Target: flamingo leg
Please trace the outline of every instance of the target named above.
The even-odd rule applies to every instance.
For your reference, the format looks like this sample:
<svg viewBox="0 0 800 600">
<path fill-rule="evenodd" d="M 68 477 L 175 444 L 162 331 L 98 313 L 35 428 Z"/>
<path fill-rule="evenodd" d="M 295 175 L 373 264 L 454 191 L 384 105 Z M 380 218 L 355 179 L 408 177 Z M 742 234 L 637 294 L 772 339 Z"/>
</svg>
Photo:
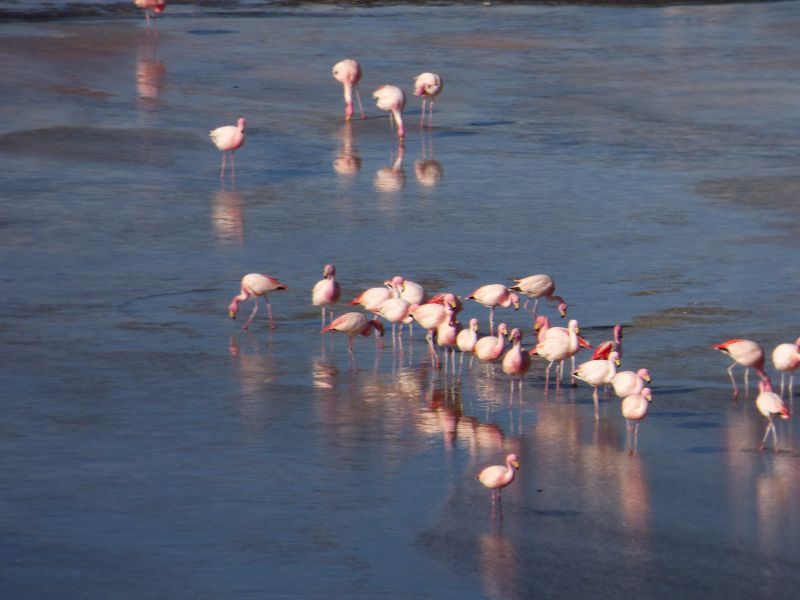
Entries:
<svg viewBox="0 0 800 600">
<path fill-rule="evenodd" d="M 324 329 L 326 320 L 325 319 L 325 308 L 324 306 L 322 308 L 321 315 L 322 329 L 323 327 Z"/>
<path fill-rule="evenodd" d="M 630 454 L 632 449 L 631 444 L 632 425 L 630 420 L 626 420 L 626 448 Z"/>
<path fill-rule="evenodd" d="M 224 180 L 224 176 L 226 161 L 226 151 L 222 151 L 222 161 L 221 165 L 220 178 Z"/>
<path fill-rule="evenodd" d="M 426 101 L 425 97 L 423 95 L 422 102 L 422 108 L 420 122 L 420 126 L 421 128 L 424 124 L 425 113 Z"/>
<path fill-rule="evenodd" d="M 771 419 L 770 421 L 770 425 L 772 430 L 773 438 L 773 444 L 774 444 L 773 448 L 775 453 L 779 452 L 778 451 L 778 444 L 777 437 L 776 428 L 773 421 Z"/>
<path fill-rule="evenodd" d="M 762 440 L 759 446 L 759 450 L 764 450 L 765 448 L 766 441 L 770 432 L 770 430 L 773 426 L 773 423 L 771 417 L 769 417 L 769 421 L 767 426 L 765 430 L 764 437 L 763 435 Z"/>
<path fill-rule="evenodd" d="M 264 297 L 266 305 L 268 310 L 268 314 L 270 326 L 271 329 L 275 329 L 276 327 L 273 321 L 273 317 L 272 313 L 271 304 L 268 299 L 266 295 Z"/>
<path fill-rule="evenodd" d="M 636 422 L 634 426 L 634 438 L 633 453 L 635 456 L 638 452 L 638 432 L 640 424 L 639 422 Z"/>
<path fill-rule="evenodd" d="M 243 330 L 247 330 L 249 326 L 253 320 L 257 312 L 258 308 L 258 298 L 256 295 L 254 298 L 254 304 L 253 309 L 249 317 L 242 328 Z"/>
<path fill-rule="evenodd" d="M 357 87 L 354 89 L 359 109 L 360 114 L 360 118 L 364 120 L 365 116 L 363 109 L 362 102 L 360 97 L 360 93 Z"/>
<path fill-rule="evenodd" d="M 432 98 L 429 103 L 429 128 L 433 127 L 432 126 L 432 116 L 434 101 Z"/>
<path fill-rule="evenodd" d="M 784 393 L 784 386 L 785 376 L 785 372 L 781 372 L 781 379 L 780 396 L 783 397 Z"/>
<path fill-rule="evenodd" d="M 744 381 L 745 393 L 746 397 L 748 395 L 749 385 L 748 377 L 749 375 L 749 368 L 745 367 Z"/>
<path fill-rule="evenodd" d="M 593 395 L 594 409 L 595 419 L 599 421 L 599 406 L 598 391 L 598 387 L 594 385 Z"/>
<path fill-rule="evenodd" d="M 736 396 L 738 395 L 738 388 L 736 384 L 734 376 L 732 372 L 737 363 L 735 361 L 727 370 L 733 386 L 733 395 Z"/>
<path fill-rule="evenodd" d="M 235 150 L 231 150 L 231 176 L 234 180 L 235 178 Z"/>
<path fill-rule="evenodd" d="M 793 399 L 793 379 L 794 377 L 793 372 L 790 376 L 789 381 L 789 397 Z"/>
<path fill-rule="evenodd" d="M 545 393 L 546 393 L 549 387 L 549 375 L 550 369 L 553 364 L 552 360 L 548 365 L 545 372 Z"/>
<path fill-rule="evenodd" d="M 489 310 L 490 330 L 490 335 L 494 335 L 493 330 L 493 325 L 494 307 L 490 307 Z"/>
</svg>

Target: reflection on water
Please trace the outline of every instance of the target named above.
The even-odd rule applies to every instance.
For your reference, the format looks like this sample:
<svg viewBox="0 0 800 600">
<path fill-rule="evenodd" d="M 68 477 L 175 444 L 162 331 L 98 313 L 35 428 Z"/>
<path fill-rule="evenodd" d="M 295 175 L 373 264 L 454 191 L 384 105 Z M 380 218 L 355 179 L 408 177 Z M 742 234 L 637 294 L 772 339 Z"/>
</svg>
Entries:
<svg viewBox="0 0 800 600">
<path fill-rule="evenodd" d="M 421 159 L 414 161 L 414 168 L 417 181 L 424 190 L 429 190 L 439 184 L 443 176 L 443 167 L 438 161 L 434 159 L 433 150 L 433 136 L 423 130 L 420 137 L 422 146 Z"/>
<path fill-rule="evenodd" d="M 333 170 L 345 180 L 356 175 L 361 168 L 362 160 L 359 155 L 357 147 L 354 143 L 352 121 L 346 121 L 342 127 L 338 135 L 340 142 L 337 152 L 337 156 L 333 163 Z"/>
<path fill-rule="evenodd" d="M 160 101 L 160 96 L 166 76 L 167 71 L 165 62 L 157 57 L 157 38 L 147 35 L 139 47 L 136 65 L 136 73 L 137 105 L 140 112 L 140 116 L 149 117 L 153 111 L 158 109 Z"/>
<path fill-rule="evenodd" d="M 212 200 L 211 222 L 214 232 L 218 241 L 223 243 L 241 245 L 245 243 L 244 220 L 244 204 L 241 194 L 234 189 L 222 189 L 214 193 Z"/>
<path fill-rule="evenodd" d="M 503 535 L 501 521 L 495 525 L 494 531 L 481 533 L 478 538 L 479 564 L 482 587 L 488 598 L 516 599 L 522 597 L 519 580 L 519 554 L 513 543 Z"/>
<path fill-rule="evenodd" d="M 391 166 L 387 166 L 377 169 L 373 182 L 377 191 L 387 194 L 392 194 L 398 192 L 404 187 L 405 181 L 405 173 L 402 167 L 404 152 L 404 144 L 398 144 L 396 151 L 396 156 L 393 160 Z"/>
</svg>

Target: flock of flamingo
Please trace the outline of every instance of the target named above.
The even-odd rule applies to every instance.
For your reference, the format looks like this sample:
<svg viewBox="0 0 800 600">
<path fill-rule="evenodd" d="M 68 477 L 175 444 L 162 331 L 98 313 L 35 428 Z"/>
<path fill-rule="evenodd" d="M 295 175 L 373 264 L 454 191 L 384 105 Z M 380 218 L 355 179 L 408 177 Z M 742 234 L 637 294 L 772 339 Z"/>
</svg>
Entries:
<svg viewBox="0 0 800 600">
<path fill-rule="evenodd" d="M 512 401 L 516 381 L 521 392 L 523 379 L 536 355 L 546 360 L 545 391 L 549 388 L 550 369 L 556 363 L 556 390 L 564 378 L 564 362 L 570 358 L 572 384 L 576 379 L 593 386 L 593 401 L 597 420 L 599 388 L 612 389 L 621 400 L 621 412 L 627 423 L 627 448 L 631 454 L 637 453 L 639 424 L 646 417 L 652 397 L 650 372 L 645 367 L 631 372 L 618 370 L 622 356 L 622 326 L 615 325 L 612 339 L 593 348 L 580 334 L 578 320 L 569 320 L 567 328 L 551 326 L 548 317 L 537 314 L 539 300 L 543 298 L 556 304 L 561 317 L 567 317 L 567 304 L 561 296 L 555 295 L 555 285 L 550 275 L 538 274 L 514 280 L 515 285 L 491 284 L 482 286 L 465 297 L 489 308 L 489 335 L 480 337 L 478 320 L 473 317 L 465 328 L 456 318 L 463 306 L 461 298 L 453 293 L 441 293 L 429 298 L 421 286 L 400 276 L 384 281 L 383 285 L 367 289 L 348 304 L 361 306 L 372 318 L 361 312 L 347 312 L 334 319 L 331 307 L 340 300 L 341 292 L 334 266 L 329 264 L 324 267 L 323 278 L 311 289 L 312 305 L 321 307 L 322 333 L 339 332 L 349 337 L 348 348 L 352 361 L 354 337 L 374 335 L 378 339 L 384 335 L 384 326 L 379 317 L 392 324 L 392 342 L 402 350 L 402 326 L 416 323 L 428 332 L 426 338 L 431 361 L 437 368 L 441 365 L 436 346 L 445 350 L 445 369 L 449 357 L 454 368 L 454 353 L 460 350 L 462 365 L 464 355 L 468 354 L 486 363 L 500 362 L 503 372 L 511 378 Z M 754 368 L 760 378 L 756 407 L 768 421 L 759 449 L 764 450 L 771 432 L 775 453 L 778 447 L 774 418 L 789 419 L 790 413 L 783 400 L 786 373 L 790 375 L 788 390 L 792 394 L 794 372 L 800 365 L 800 341 L 799 337 L 795 342 L 777 345 L 772 354 L 773 365 L 781 374 L 780 394 L 774 393 L 770 377 L 764 371 L 766 355 L 761 345 L 751 340 L 733 339 L 712 346 L 734 359 L 728 370 L 735 398 L 739 393 L 732 370 L 738 365 L 745 369 L 744 381 L 747 388 L 749 368 Z M 270 327 L 275 327 L 268 293 L 288 288 L 276 278 L 251 272 L 242 278 L 239 293 L 230 301 L 229 316 L 235 319 L 240 302 L 253 299 L 253 309 L 242 329 L 247 330 L 256 315 L 259 297 L 265 299 Z M 343 59 L 333 66 L 332 75 L 343 87 L 346 120 L 352 119 L 354 112 L 353 97 L 357 101 L 361 118 L 365 118 L 358 87 L 363 72 L 357 60 Z M 529 351 L 522 348 L 522 330 L 500 323 L 494 332 L 494 308 L 520 307 L 519 293 L 527 297 L 524 308 L 532 314 L 536 343 Z M 488 465 L 476 478 L 492 492 L 492 512 L 501 499 L 501 489 L 513 482 L 520 463 L 515 454 L 508 454 L 504 465 Z M 402 114 L 406 100 L 404 92 L 395 85 L 381 85 L 372 94 L 378 108 L 388 112 L 401 144 L 405 136 Z M 226 156 L 229 152 L 233 172 L 235 151 L 244 144 L 246 119 L 240 117 L 236 126 L 222 126 L 209 132 L 211 140 L 222 153 L 221 178 L 225 174 Z M 428 123 L 431 127 L 434 100 L 443 89 L 442 77 L 426 71 L 415 78 L 413 94 L 422 98 L 420 126 L 424 125 L 427 105 Z M 144 9 L 148 21 L 165 9 L 166 0 L 134 0 L 135 5 Z M 594 349 L 592 359 L 575 366 L 575 356 L 581 348 Z"/>
</svg>

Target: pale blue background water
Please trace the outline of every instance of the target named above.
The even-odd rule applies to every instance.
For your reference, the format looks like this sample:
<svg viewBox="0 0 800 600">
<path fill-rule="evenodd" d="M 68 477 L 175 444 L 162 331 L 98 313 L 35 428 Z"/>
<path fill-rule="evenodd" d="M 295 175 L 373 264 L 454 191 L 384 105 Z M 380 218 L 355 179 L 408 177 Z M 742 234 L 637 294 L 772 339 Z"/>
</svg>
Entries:
<svg viewBox="0 0 800 600">
<path fill-rule="evenodd" d="M 169 5 L 154 35 L 127 3 L 107 3 L 105 16 L 56 15 L 0 20 L 0 75 L 7 84 L 0 110 L 3 198 L 0 204 L 0 336 L 3 412 L 0 428 L 0 592 L 7 598 L 377 598 L 634 598 L 791 598 L 798 586 L 797 421 L 778 423 L 780 454 L 756 451 L 765 423 L 749 396 L 731 400 L 726 358 L 707 346 L 732 337 L 755 338 L 767 347 L 797 338 L 797 296 L 800 13 L 796 2 L 660 8 L 505 6 L 278 7 L 252 2 Z M 635 458 L 625 453 L 625 428 L 616 400 L 605 400 L 596 424 L 588 385 L 544 397 L 541 362 L 526 379 L 522 405 L 508 406 L 508 381 L 499 370 L 467 369 L 460 379 L 429 370 L 419 329 L 403 358 L 356 339 L 358 371 L 349 371 L 345 339 L 322 340 L 309 292 L 326 262 L 334 262 L 347 299 L 399 272 L 436 290 L 467 294 L 478 286 L 543 271 L 552 274 L 590 341 L 603 341 L 616 321 L 626 325 L 624 365 L 652 370 L 654 399 Z M 269 272 L 291 287 L 271 297 L 279 329 L 269 332 L 262 313 L 249 334 L 225 314 L 242 273 Z M 503 525 L 489 519 L 489 497 L 473 475 L 510 451 L 523 459 L 519 478 L 506 492 Z M 329 73 L 334 61 L 357 56 L 365 69 L 361 91 L 369 119 L 344 126 L 341 90 Z M 206 132 L 240 116 L 248 118 L 247 143 L 237 154 L 236 182 L 218 180 L 219 157 Z M 384 82 L 402 86 L 408 94 L 406 142 L 401 164 L 387 118 L 376 110 L 368 92 Z M 447 87 L 436 104 L 432 132 L 418 130 L 419 100 L 410 96 L 411 79 L 425 69 L 441 72 Z M 346 152 L 361 158 L 355 174 L 338 174 L 333 164 Z M 498 319 L 527 328 L 525 314 L 499 311 Z M 485 310 L 468 303 L 461 320 L 477 315 L 486 330 Z"/>
</svg>

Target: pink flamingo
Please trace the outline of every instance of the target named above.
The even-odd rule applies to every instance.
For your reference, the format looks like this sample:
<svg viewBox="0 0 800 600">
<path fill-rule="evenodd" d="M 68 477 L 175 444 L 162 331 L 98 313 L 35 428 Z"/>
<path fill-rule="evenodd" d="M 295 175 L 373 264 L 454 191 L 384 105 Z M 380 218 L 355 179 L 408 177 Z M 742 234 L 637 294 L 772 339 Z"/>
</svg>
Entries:
<svg viewBox="0 0 800 600">
<path fill-rule="evenodd" d="M 612 379 L 611 384 L 614 390 L 615 395 L 623 399 L 631 395 L 640 394 L 644 388 L 646 384 L 651 383 L 651 377 L 649 372 L 645 367 L 636 371 L 618 371 Z"/>
<path fill-rule="evenodd" d="M 391 290 L 385 287 L 373 287 L 364 291 L 358 296 L 348 303 L 354 305 L 360 305 L 365 309 L 373 313 L 381 303 L 386 300 L 393 297 L 393 294 Z"/>
<path fill-rule="evenodd" d="M 312 290 L 312 306 L 321 306 L 322 324 L 324 328 L 326 308 L 330 310 L 331 320 L 333 317 L 332 308 L 328 308 L 340 300 L 341 292 L 340 284 L 335 279 L 336 271 L 334 265 L 328 264 L 324 266 L 323 275 L 323 279 L 319 280 L 314 286 Z"/>
<path fill-rule="evenodd" d="M 433 344 L 433 335 L 435 330 L 446 320 L 452 319 L 454 314 L 453 310 L 455 303 L 455 296 L 452 294 L 445 294 L 444 305 L 427 303 L 412 309 L 409 313 L 412 318 L 424 329 L 428 331 L 426 338 L 428 342 L 430 355 L 435 366 L 438 368 L 440 363 L 438 355 Z"/>
<path fill-rule="evenodd" d="M 224 173 L 226 157 L 226 152 L 230 152 L 231 162 L 231 174 L 235 178 L 235 168 L 234 157 L 235 151 L 243 145 L 245 140 L 245 128 L 246 122 L 244 118 L 239 118 L 236 126 L 225 126 L 219 127 L 209 132 L 209 136 L 218 149 L 222 151 L 222 161 L 220 177 L 224 179 Z"/>
<path fill-rule="evenodd" d="M 437 74 L 426 72 L 417 76 L 414 81 L 414 96 L 422 96 L 422 109 L 420 123 L 421 127 L 424 123 L 426 100 L 429 100 L 429 128 L 432 124 L 432 115 L 434 100 L 443 89 L 443 82 L 441 77 Z"/>
<path fill-rule="evenodd" d="M 505 348 L 505 337 L 508 333 L 508 329 L 506 323 L 499 323 L 496 336 L 492 335 L 480 338 L 476 343 L 474 348 L 473 353 L 478 359 L 484 362 L 489 363 L 493 362 L 499 359 Z"/>
<path fill-rule="evenodd" d="M 499 505 L 499 510 L 500 518 L 502 518 L 502 501 L 501 490 L 513 482 L 515 477 L 515 470 L 520 468 L 520 463 L 516 455 L 512 453 L 507 455 L 504 465 L 492 465 L 483 469 L 476 477 L 483 485 L 492 491 L 491 502 L 492 500 L 492 517 L 494 520 L 496 513 L 497 505 Z"/>
<path fill-rule="evenodd" d="M 471 318 L 469 322 L 469 327 L 465 328 L 458 332 L 456 339 L 456 345 L 461 352 L 460 365 L 459 370 L 463 365 L 463 360 L 464 354 L 468 353 L 472 354 L 479 338 L 478 334 L 479 328 L 479 323 L 477 318 Z M 470 358 L 471 362 L 475 356 L 471 356 Z"/>
<path fill-rule="evenodd" d="M 613 340 L 607 340 L 599 344 L 595 349 L 593 355 L 593 359 L 607 359 L 609 355 L 612 351 L 616 351 L 621 359 L 622 357 L 622 327 L 620 324 L 616 324 L 613 329 Z"/>
<path fill-rule="evenodd" d="M 397 129 L 398 137 L 401 143 L 404 139 L 405 133 L 402 117 L 402 112 L 405 105 L 405 95 L 401 89 L 392 85 L 383 85 L 375 90 L 372 94 L 376 101 L 377 107 L 382 110 L 390 112 L 393 122 L 397 124 Z"/>
<path fill-rule="evenodd" d="M 396 296 L 405 300 L 410 304 L 422 305 L 428 302 L 426 293 L 423 287 L 419 284 L 406 279 L 400 275 L 396 275 L 390 280 L 383 282 Z"/>
<path fill-rule="evenodd" d="M 502 284 L 488 284 L 478 288 L 469 295 L 466 299 L 472 299 L 481 304 L 489 308 L 490 334 L 493 334 L 493 319 L 495 307 L 503 307 L 507 308 L 513 306 L 516 311 L 519 307 L 519 297 Z"/>
<path fill-rule="evenodd" d="M 627 445 L 630 455 L 636 455 L 638 447 L 638 432 L 640 423 L 646 416 L 652 397 L 650 388 L 643 388 L 641 392 L 629 395 L 622 400 L 621 407 L 622 416 L 626 419 L 627 431 Z M 633 434 L 633 443 L 631 446 L 631 434 Z"/>
<path fill-rule="evenodd" d="M 549 275 L 543 274 L 536 274 L 524 278 L 514 279 L 516 285 L 511 287 L 512 290 L 518 291 L 535 300 L 533 308 L 531 312 L 535 319 L 539 301 L 542 297 L 549 301 L 558 303 L 558 309 L 562 318 L 567 316 L 567 304 L 562 297 L 554 294 L 555 290 L 555 283 Z M 528 301 L 526 301 L 525 307 L 526 311 L 528 307 Z"/>
<path fill-rule="evenodd" d="M 783 343 L 775 347 L 772 353 L 772 359 L 775 369 L 781 372 L 781 388 L 780 395 L 783 396 L 784 392 L 784 385 L 786 372 L 790 374 L 789 385 L 789 396 L 792 397 L 794 371 L 800 366 L 800 337 L 793 343 Z"/>
<path fill-rule="evenodd" d="M 270 328 L 275 329 L 273 319 L 271 305 L 267 296 L 272 291 L 289 289 L 278 280 L 266 275 L 255 273 L 251 273 L 244 276 L 241 281 L 241 290 L 239 294 L 233 298 L 229 306 L 229 317 L 235 320 L 239 303 L 253 296 L 254 304 L 252 312 L 242 329 L 247 330 L 256 314 L 258 307 L 258 298 L 263 296 L 268 310 Z"/>
<path fill-rule="evenodd" d="M 619 355 L 613 350 L 607 359 L 599 360 L 591 360 L 578 365 L 577 369 L 573 373 L 575 377 L 593 386 L 593 398 L 595 409 L 595 418 L 599 419 L 598 398 L 598 388 L 602 385 L 610 385 L 616 373 L 616 367 L 619 366 Z"/>
<path fill-rule="evenodd" d="M 436 329 L 435 335 L 436 345 L 444 349 L 445 357 L 445 371 L 447 371 L 448 357 L 449 355 L 453 372 L 455 372 L 455 349 L 457 345 L 457 340 L 458 334 L 462 329 L 462 325 L 456 321 L 454 312 L 450 318 L 443 321 Z"/>
<path fill-rule="evenodd" d="M 768 419 L 768 424 L 761 442 L 759 449 L 764 451 L 767 438 L 771 430 L 773 436 L 773 441 L 774 451 L 778 452 L 776 431 L 773 420 L 776 416 L 783 419 L 790 419 L 790 414 L 789 410 L 785 405 L 781 397 L 774 393 L 769 378 L 759 381 L 759 394 L 756 399 L 756 405 L 759 411 L 763 415 Z"/>
<path fill-rule="evenodd" d="M 345 113 L 346 120 L 351 120 L 354 111 L 352 97 L 354 91 L 358 102 L 361 119 L 365 119 L 359 91 L 357 86 L 362 76 L 361 68 L 358 62 L 353 59 L 344 59 L 333 66 L 332 71 L 333 77 L 343 85 L 344 98 L 346 106 Z"/>
<path fill-rule="evenodd" d="M 329 331 L 339 332 L 349 336 L 348 345 L 348 349 L 351 357 L 353 353 L 353 341 L 354 337 L 359 335 L 367 337 L 374 331 L 376 336 L 384 336 L 384 330 L 383 325 L 377 320 L 369 320 L 364 314 L 357 312 L 348 312 L 339 316 L 326 326 L 321 329 L 321 333 L 325 333 Z"/>
<path fill-rule="evenodd" d="M 392 324 L 392 340 L 394 345 L 399 338 L 402 351 L 402 337 L 397 335 L 397 324 L 401 325 L 409 321 L 409 312 L 412 305 L 404 299 L 397 297 L 390 297 L 379 304 L 372 312 L 384 318 Z"/>
<path fill-rule="evenodd" d="M 768 378 L 763 369 L 765 361 L 764 351 L 760 344 L 753 341 L 740 339 L 732 339 L 721 343 L 712 345 L 712 348 L 720 350 L 734 360 L 734 361 L 727 370 L 733 386 L 733 394 L 734 398 L 738 396 L 738 390 L 733 373 L 733 368 L 738 364 L 745 368 L 744 382 L 746 391 L 748 387 L 748 374 L 750 368 L 754 368 L 762 380 Z"/>
<path fill-rule="evenodd" d="M 151 12 L 154 20 L 155 20 L 155 15 L 160 14 L 166 9 L 166 0 L 134 0 L 134 4 L 139 8 L 144 9 L 146 17 L 146 22 L 149 27 L 151 23 Z"/>
<path fill-rule="evenodd" d="M 531 365 L 531 358 L 527 351 L 523 352 L 521 347 L 522 339 L 522 333 L 519 328 L 513 328 L 509 335 L 509 339 L 512 346 L 506 353 L 502 361 L 502 368 L 504 373 L 510 376 L 511 380 L 511 398 L 513 402 L 514 379 L 518 377 L 519 385 L 519 393 L 521 398 L 523 379 Z"/>
<path fill-rule="evenodd" d="M 574 357 L 581 347 L 578 321 L 573 319 L 569 321 L 567 330 L 563 333 L 563 328 L 549 328 L 541 341 L 528 352 L 532 357 L 535 353 L 549 362 L 545 372 L 546 377 L 545 386 L 545 391 L 549 390 L 549 371 L 555 362 L 563 363 L 566 358 Z M 560 377 L 556 378 L 556 389 L 560 387 Z M 561 368 L 563 377 L 563 365 Z"/>
</svg>

